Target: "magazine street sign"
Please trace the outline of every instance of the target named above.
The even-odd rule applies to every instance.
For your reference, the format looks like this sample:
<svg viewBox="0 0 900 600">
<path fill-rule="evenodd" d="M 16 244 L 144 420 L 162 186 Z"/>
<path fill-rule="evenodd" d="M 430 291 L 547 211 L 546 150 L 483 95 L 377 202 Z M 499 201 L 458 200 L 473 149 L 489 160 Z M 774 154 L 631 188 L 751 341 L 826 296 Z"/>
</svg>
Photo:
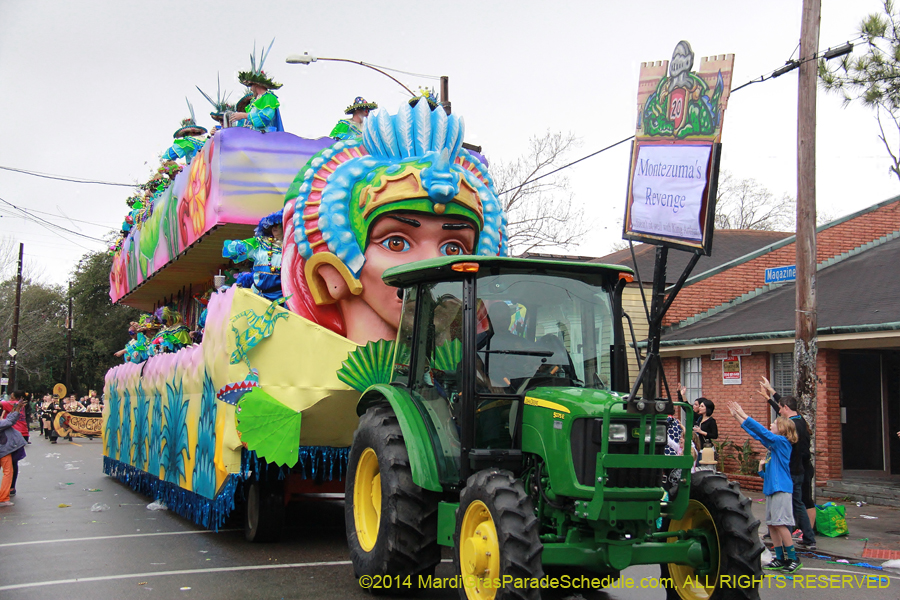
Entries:
<svg viewBox="0 0 900 600">
<path fill-rule="evenodd" d="M 770 268 L 765 269 L 765 282 L 766 284 L 796 281 L 796 268 L 795 264 L 790 266 L 786 266 Z"/>
</svg>

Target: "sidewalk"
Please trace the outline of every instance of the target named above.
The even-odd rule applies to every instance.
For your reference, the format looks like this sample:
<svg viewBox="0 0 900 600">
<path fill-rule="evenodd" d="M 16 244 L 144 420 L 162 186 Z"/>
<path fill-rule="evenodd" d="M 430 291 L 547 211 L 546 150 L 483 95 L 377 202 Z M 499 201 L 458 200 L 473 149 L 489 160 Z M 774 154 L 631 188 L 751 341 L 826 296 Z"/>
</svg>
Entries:
<svg viewBox="0 0 900 600">
<path fill-rule="evenodd" d="M 816 540 L 817 548 L 816 555 L 827 555 L 839 559 L 846 559 L 852 562 L 865 562 L 875 565 L 879 565 L 886 560 L 900 558 L 900 509 L 883 506 L 863 504 L 860 508 L 852 501 L 831 500 L 832 502 L 845 506 L 849 535 L 834 538 L 830 538 L 817 533 Z M 766 532 L 765 519 L 765 496 L 760 492 L 741 490 L 751 500 L 753 513 L 760 521 L 759 533 L 761 537 Z M 826 498 L 821 498 L 820 504 L 830 500 Z M 876 518 L 867 520 L 863 515 Z"/>
</svg>

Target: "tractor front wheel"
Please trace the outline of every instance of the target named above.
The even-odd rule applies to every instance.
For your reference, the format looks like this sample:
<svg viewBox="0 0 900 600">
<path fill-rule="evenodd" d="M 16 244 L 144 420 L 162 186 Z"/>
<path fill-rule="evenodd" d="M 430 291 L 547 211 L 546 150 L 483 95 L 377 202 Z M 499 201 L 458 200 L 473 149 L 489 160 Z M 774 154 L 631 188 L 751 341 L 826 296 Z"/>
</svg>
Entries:
<svg viewBox="0 0 900 600">
<path fill-rule="evenodd" d="M 693 567 L 671 563 L 661 565 L 661 577 L 667 592 L 667 600 L 759 600 L 758 584 L 762 576 L 760 556 L 764 548 L 758 536 L 759 520 L 752 515 L 750 500 L 741 494 L 738 486 L 721 475 L 707 472 L 697 472 L 692 477 L 689 505 L 683 519 L 663 522 L 663 528 L 672 531 L 698 529 L 707 531 L 716 544 L 710 551 L 710 557 L 719 557 L 708 573 L 698 573 Z M 730 576 L 730 584 L 721 586 L 722 576 Z"/>
<path fill-rule="evenodd" d="M 460 597 L 464 600 L 506 600 L 510 599 L 535 600 L 540 599 L 540 589 L 521 585 L 522 581 L 543 577 L 541 558 L 542 546 L 539 537 L 539 523 L 535 515 L 532 501 L 525 491 L 524 485 L 508 471 L 486 469 L 472 475 L 461 495 L 454 539 L 454 561 L 457 574 L 461 576 Z M 508 575 L 513 581 L 504 586 L 496 585 Z"/>
<path fill-rule="evenodd" d="M 416 485 L 412 479 L 409 456 L 397 418 L 390 406 L 380 405 L 368 409 L 361 419 L 350 450 L 345 495 L 345 518 L 347 539 L 356 576 L 412 576 L 431 573 L 440 560 L 440 549 L 437 543 L 437 515 L 438 495 Z M 417 576 L 409 580 L 416 583 Z"/>
</svg>

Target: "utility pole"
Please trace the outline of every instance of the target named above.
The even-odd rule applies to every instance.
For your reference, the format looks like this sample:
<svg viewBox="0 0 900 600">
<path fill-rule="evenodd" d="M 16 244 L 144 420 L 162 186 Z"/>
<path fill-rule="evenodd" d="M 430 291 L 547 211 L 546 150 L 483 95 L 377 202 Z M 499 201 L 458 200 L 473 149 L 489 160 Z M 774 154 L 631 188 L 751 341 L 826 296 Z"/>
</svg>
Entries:
<svg viewBox="0 0 900 600">
<path fill-rule="evenodd" d="M 72 333 L 73 325 L 72 321 L 73 317 L 71 286 L 71 280 L 68 284 L 68 313 L 66 325 L 67 327 L 67 352 L 65 376 L 65 385 L 68 391 L 72 389 L 71 384 L 72 345 Z"/>
<path fill-rule="evenodd" d="M 14 310 L 13 326 L 9 352 L 10 358 L 9 382 L 7 388 L 7 392 L 16 391 L 17 358 L 17 347 L 20 313 L 21 296 L 23 263 L 24 243 L 20 243 L 20 248 L 17 269 L 17 279 Z"/>
<path fill-rule="evenodd" d="M 817 340 L 816 259 L 816 208 L 815 181 L 817 61 L 814 57 L 818 52 L 821 0 L 804 0 L 802 11 L 798 97 L 798 187 L 796 209 L 796 266 L 797 270 L 794 367 L 795 395 L 798 400 L 798 410 L 809 422 L 813 461 L 816 447 Z"/>
<path fill-rule="evenodd" d="M 451 113 L 451 103 L 449 97 L 449 76 L 440 76 L 440 96 L 441 104 L 448 115 L 452 114 Z"/>
</svg>

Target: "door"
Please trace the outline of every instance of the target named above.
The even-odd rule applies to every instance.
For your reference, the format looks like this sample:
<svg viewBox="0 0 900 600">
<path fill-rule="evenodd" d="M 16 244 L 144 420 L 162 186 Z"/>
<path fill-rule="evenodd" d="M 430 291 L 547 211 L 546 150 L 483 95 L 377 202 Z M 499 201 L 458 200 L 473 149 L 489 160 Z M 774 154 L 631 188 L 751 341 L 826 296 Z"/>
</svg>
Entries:
<svg viewBox="0 0 900 600">
<path fill-rule="evenodd" d="M 840 366 L 841 407 L 846 416 L 842 428 L 843 470 L 884 470 L 883 409 L 881 359 L 881 355 L 876 353 L 846 353 L 841 354 Z"/>
</svg>

